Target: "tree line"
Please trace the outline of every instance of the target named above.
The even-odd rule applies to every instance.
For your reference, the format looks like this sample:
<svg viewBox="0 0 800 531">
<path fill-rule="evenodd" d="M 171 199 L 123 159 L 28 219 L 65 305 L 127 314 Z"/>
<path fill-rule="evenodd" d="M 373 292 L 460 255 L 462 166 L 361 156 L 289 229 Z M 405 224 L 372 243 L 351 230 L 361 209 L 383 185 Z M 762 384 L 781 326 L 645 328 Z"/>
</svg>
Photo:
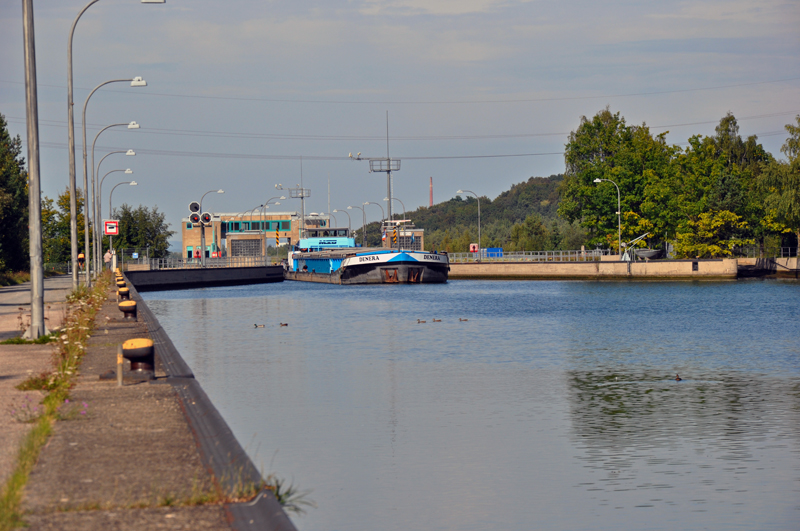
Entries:
<svg viewBox="0 0 800 531">
<path fill-rule="evenodd" d="M 768 251 L 782 247 L 796 247 L 800 232 L 800 116 L 784 127 L 790 135 L 781 149 L 787 160 L 779 160 L 763 148 L 756 136 L 742 138 L 735 115 L 729 113 L 720 120 L 713 136 L 692 135 L 684 146 L 666 144 L 666 132 L 653 135 L 646 124 L 629 126 L 622 116 L 605 108 L 591 118 L 582 117 L 577 129 L 570 134 L 565 149 L 565 173 L 544 178 L 531 178 L 492 199 L 481 197 L 481 247 L 502 247 L 508 250 L 566 250 L 584 247 L 618 250 L 617 202 L 619 198 L 622 243 L 647 235 L 638 245 L 659 248 L 671 247 L 677 257 L 696 258 L 731 256 L 736 246 L 757 245 Z M 477 239 L 477 199 L 456 197 L 451 200 L 405 214 L 418 226 L 425 229 L 425 247 L 453 252 L 466 252 Z M 367 225 L 367 245 L 380 245 L 379 224 Z"/>
<path fill-rule="evenodd" d="M 13 137 L 9 134 L 6 118 L 0 112 L 0 228 L 0 272 L 11 271 L 24 271 L 30 269 L 29 242 L 29 207 L 28 176 L 25 160 L 22 154 L 22 142 L 20 136 Z M 114 210 L 113 217 L 120 220 L 120 235 L 114 238 L 114 248 L 150 247 L 150 257 L 162 257 L 168 254 L 168 238 L 174 234 L 165 221 L 165 215 L 156 207 L 150 208 L 141 205 L 136 208 L 125 204 Z M 54 200 L 44 195 L 42 202 L 43 259 L 45 263 L 62 263 L 71 261 L 69 193 L 68 188 Z M 84 199 L 82 191 L 78 189 L 76 193 L 78 225 L 78 236 L 79 252 L 84 252 Z M 108 248 L 108 238 L 104 237 L 104 249 Z M 90 223 L 90 242 L 93 229 Z"/>
</svg>

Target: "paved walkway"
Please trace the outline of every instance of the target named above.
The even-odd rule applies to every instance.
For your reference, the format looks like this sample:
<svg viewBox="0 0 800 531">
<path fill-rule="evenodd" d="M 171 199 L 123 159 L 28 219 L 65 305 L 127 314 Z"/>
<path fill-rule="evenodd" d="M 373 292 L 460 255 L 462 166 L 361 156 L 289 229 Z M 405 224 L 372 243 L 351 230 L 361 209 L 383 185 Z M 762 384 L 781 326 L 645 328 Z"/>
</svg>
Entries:
<svg viewBox="0 0 800 531">
<path fill-rule="evenodd" d="M 0 341 L 19 336 L 29 326 L 31 313 L 30 300 L 30 281 L 19 285 L 0 287 Z M 60 328 L 65 312 L 65 299 L 72 290 L 72 280 L 70 275 L 59 275 L 44 279 L 45 326 L 49 329 Z"/>
<path fill-rule="evenodd" d="M 23 437 L 31 425 L 17 421 L 26 415 L 28 410 L 38 406 L 44 394 L 37 391 L 29 392 L 20 392 L 14 387 L 31 375 L 41 373 L 51 368 L 52 345 L 0 345 L 0 403 L 5 408 L 0 413 L 0 484 L 4 483 L 16 463 L 17 452 Z M 19 336 L 30 322 L 30 282 L 16 286 L 0 287 L 0 341 Z M 45 315 L 48 328 L 60 327 L 65 311 L 65 298 L 71 291 L 71 276 L 58 276 L 45 279 Z"/>
<path fill-rule="evenodd" d="M 203 498 L 215 493 L 214 479 L 204 467 L 197 445 L 172 386 L 165 383 L 165 374 L 157 360 L 156 373 L 160 380 L 155 384 L 126 382 L 125 386 L 117 387 L 116 381 L 101 380 L 97 376 L 115 368 L 117 345 L 132 337 L 150 337 L 145 323 L 121 320 L 114 290 L 110 290 L 106 301 L 96 318 L 96 328 L 87 345 L 87 350 L 70 396 L 71 403 L 88 414 L 74 414 L 75 419 L 56 422 L 51 436 L 31 474 L 25 490 L 23 506 L 27 523 L 34 529 L 69 531 L 89 531 L 153 529 L 231 530 L 225 506 L 218 503 L 202 504 Z M 0 345 L 0 403 L 24 410 L 25 404 L 38 405 L 44 394 L 37 392 L 24 393 L 13 388 L 30 374 L 52 369 L 53 345 Z M 19 414 L 11 415 L 0 411 L 0 481 L 5 481 L 15 465 L 20 442 L 31 425 L 19 422 Z M 19 335 L 17 314 L 29 315 L 29 293 L 25 287 L 0 288 L 0 333 Z M 68 276 L 45 280 L 48 324 L 60 321 L 65 309 L 64 300 L 71 290 L 71 280 Z"/>
</svg>

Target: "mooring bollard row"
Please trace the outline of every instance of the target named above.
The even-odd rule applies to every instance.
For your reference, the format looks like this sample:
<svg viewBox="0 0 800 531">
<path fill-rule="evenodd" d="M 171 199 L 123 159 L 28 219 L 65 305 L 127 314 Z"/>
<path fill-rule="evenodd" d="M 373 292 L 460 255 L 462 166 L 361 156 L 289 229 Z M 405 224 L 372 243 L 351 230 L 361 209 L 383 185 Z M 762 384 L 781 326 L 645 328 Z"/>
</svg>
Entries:
<svg viewBox="0 0 800 531">
<path fill-rule="evenodd" d="M 154 343 L 151 339 L 143 338 L 136 338 L 125 341 L 122 345 L 122 355 L 131 362 L 131 371 L 139 373 L 149 379 L 154 379 L 155 362 L 154 357 Z"/>
<path fill-rule="evenodd" d="M 126 320 L 130 320 L 137 321 L 137 305 L 136 301 L 130 300 L 119 302 L 118 307 L 120 311 L 122 311 Z"/>
</svg>

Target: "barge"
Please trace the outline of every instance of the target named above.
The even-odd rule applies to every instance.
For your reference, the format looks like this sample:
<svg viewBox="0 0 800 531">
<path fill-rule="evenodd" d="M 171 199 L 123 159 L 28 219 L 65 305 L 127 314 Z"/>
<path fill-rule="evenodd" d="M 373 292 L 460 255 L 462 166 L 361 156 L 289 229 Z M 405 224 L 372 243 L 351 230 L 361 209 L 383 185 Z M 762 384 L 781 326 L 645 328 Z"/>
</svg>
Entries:
<svg viewBox="0 0 800 531">
<path fill-rule="evenodd" d="M 288 254 L 288 269 L 285 274 L 286 280 L 292 280 L 340 284 L 392 284 L 443 283 L 447 281 L 450 267 L 447 254 L 420 250 L 357 247 L 349 229 L 308 229 L 305 238 L 301 239 L 295 249 Z"/>
</svg>

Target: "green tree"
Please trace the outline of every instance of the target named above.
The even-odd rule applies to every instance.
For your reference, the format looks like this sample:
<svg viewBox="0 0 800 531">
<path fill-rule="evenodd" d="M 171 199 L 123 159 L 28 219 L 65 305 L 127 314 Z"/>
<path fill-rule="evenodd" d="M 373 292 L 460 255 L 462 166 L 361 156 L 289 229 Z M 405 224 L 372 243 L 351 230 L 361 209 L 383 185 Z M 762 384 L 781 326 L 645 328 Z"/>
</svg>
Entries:
<svg viewBox="0 0 800 531">
<path fill-rule="evenodd" d="M 537 214 L 531 214 L 526 218 L 524 222 L 513 226 L 511 232 L 510 251 L 539 251 L 546 250 L 549 246 L 549 237 L 547 229 L 541 217 Z"/>
<path fill-rule="evenodd" d="M 42 201 L 43 259 L 45 263 L 52 263 L 69 262 L 71 258 L 70 217 L 70 193 L 67 187 L 64 192 L 60 194 L 55 202 L 51 199 L 45 196 Z M 78 252 L 84 252 L 85 232 L 83 206 L 84 208 L 84 198 L 81 190 L 77 189 L 76 193 L 78 240 Z M 92 235 L 92 229 L 90 225 L 90 242 Z"/>
<path fill-rule="evenodd" d="M 29 270 L 28 197 L 28 177 L 25 167 L 25 162 L 22 156 L 22 143 L 18 134 L 14 139 L 9 134 L 5 117 L 0 113 L 0 228 L 0 270 L 10 269 L 16 271 Z"/>
<path fill-rule="evenodd" d="M 741 234 L 747 229 L 747 224 L 737 214 L 727 211 L 707 212 L 701 213 L 696 221 L 690 219 L 686 224 L 684 230 L 677 234 L 674 246 L 675 253 L 678 258 L 711 258 L 731 256 L 733 247 L 754 243 L 754 240 L 742 238 Z"/>
<path fill-rule="evenodd" d="M 169 243 L 168 239 L 176 232 L 169 230 L 169 224 L 165 222 L 165 214 L 159 212 L 157 207 L 150 208 L 141 205 L 135 209 L 126 204 L 114 209 L 114 217 L 119 220 L 119 235 L 114 237 L 114 249 L 131 248 L 149 248 L 149 257 L 154 258 L 161 258 L 168 254 Z"/>
<path fill-rule="evenodd" d="M 583 116 L 577 130 L 571 133 L 565 151 L 566 175 L 561 188 L 562 199 L 558 209 L 558 214 L 571 223 L 577 221 L 590 230 L 590 243 L 616 246 L 617 220 L 617 189 L 610 183 L 594 183 L 595 179 L 606 179 L 618 184 L 622 212 L 634 212 L 643 217 L 654 216 L 651 222 L 660 234 L 673 220 L 661 214 L 669 213 L 662 205 L 669 197 L 668 187 L 662 186 L 662 180 L 670 176 L 672 159 L 678 148 L 666 144 L 665 133 L 653 137 L 646 125 L 629 126 L 622 117 L 606 108 L 595 115 L 591 120 Z"/>
<path fill-rule="evenodd" d="M 779 224 L 775 228 L 779 231 L 792 231 L 797 237 L 800 248 L 800 114 L 796 118 L 797 126 L 787 123 L 786 128 L 790 135 L 780 150 L 788 157 L 786 162 L 773 160 L 765 164 L 760 184 L 766 194 L 765 201 L 768 218 Z"/>
</svg>

